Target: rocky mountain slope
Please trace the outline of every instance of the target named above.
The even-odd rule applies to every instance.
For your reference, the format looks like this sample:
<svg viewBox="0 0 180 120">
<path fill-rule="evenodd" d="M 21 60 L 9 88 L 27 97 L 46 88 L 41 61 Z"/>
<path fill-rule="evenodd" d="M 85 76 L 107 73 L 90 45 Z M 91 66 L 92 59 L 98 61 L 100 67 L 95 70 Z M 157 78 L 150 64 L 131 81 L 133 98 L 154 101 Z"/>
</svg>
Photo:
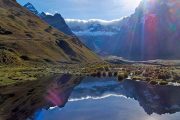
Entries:
<svg viewBox="0 0 180 120">
<path fill-rule="evenodd" d="M 49 25 L 38 17 L 30 12 L 26 9 L 18 4 L 15 0 L 0 0 L 0 56 L 0 63 L 14 63 L 27 61 L 36 62 L 46 62 L 55 63 L 78 62 L 90 62 L 97 61 L 100 59 L 96 55 L 87 48 L 76 38 L 66 35 Z"/>
<path fill-rule="evenodd" d="M 66 19 L 66 22 L 73 32 L 73 33 L 79 37 L 81 41 L 85 44 L 91 49 L 97 53 L 101 55 L 105 55 L 110 54 L 111 50 L 111 47 L 109 50 L 109 44 L 112 44 L 112 40 L 113 41 L 118 38 L 119 35 L 118 34 L 120 30 L 121 22 L 122 22 L 121 20 L 107 21 L 95 19 L 87 20 L 70 19 Z"/>
<path fill-rule="evenodd" d="M 101 55 L 113 55 L 121 57 L 132 60 L 143 60 L 166 59 L 180 59 L 180 54 L 176 51 L 180 51 L 180 23 L 179 21 L 180 17 L 179 12 L 180 6 L 179 8 L 180 1 L 176 0 L 161 0 L 157 1 L 153 0 L 143 0 L 132 15 L 121 20 L 110 21 L 98 20 L 82 20 L 66 19 L 66 22 L 69 26 L 75 35 L 77 35 L 84 44 L 97 53 Z M 59 15 L 55 15 L 50 17 L 50 21 L 46 21 L 48 22 L 53 21 L 55 27 L 58 28 L 57 26 L 60 25 L 59 20 L 54 17 Z M 67 32 L 71 35 L 72 32 Z"/>
<path fill-rule="evenodd" d="M 157 0 L 159 1 L 151 0 L 145 0 L 147 1 L 142 1 L 141 3 L 136 10 L 134 14 L 133 14 L 127 18 L 126 19 L 127 22 L 121 26 L 121 31 L 119 32 L 120 36 L 118 40 L 119 41 L 112 41 L 117 43 L 116 44 L 116 45 L 111 47 L 115 48 L 113 54 L 119 56 L 121 56 L 128 59 L 137 60 L 163 59 L 180 59 L 180 54 L 177 52 L 180 51 L 180 16 L 179 12 L 180 8 L 179 6 L 180 2 L 179 0 Z"/>
<path fill-rule="evenodd" d="M 43 14 L 42 12 L 40 17 L 49 24 L 59 30 L 66 34 L 71 36 L 75 36 L 69 27 L 66 23 L 64 19 L 61 15 L 57 13 L 53 15 L 45 15 L 47 14 L 41 15 Z"/>
<path fill-rule="evenodd" d="M 36 9 L 32 4 L 28 2 L 28 3 L 23 6 L 26 8 L 34 14 L 38 16 L 43 20 L 49 24 L 50 25 L 54 27 L 64 33 L 68 35 L 75 36 L 71 30 L 66 23 L 63 17 L 58 13 L 57 13 L 53 15 L 48 15 L 45 13 L 44 12 L 40 13 L 36 10 Z"/>
<path fill-rule="evenodd" d="M 39 13 L 33 5 L 29 2 L 28 3 L 24 5 L 24 7 L 31 11 L 33 13 L 37 15 L 39 14 Z"/>
<path fill-rule="evenodd" d="M 69 20 L 65 20 L 75 34 L 90 48 L 101 55 L 113 55 L 121 57 L 132 60 L 143 60 L 166 59 L 180 59 L 180 55 L 178 51 L 180 51 L 180 16 L 179 12 L 180 8 L 180 0 L 143 0 L 132 15 L 123 19 L 115 24 L 103 25 L 102 22 L 93 21 Z"/>
</svg>

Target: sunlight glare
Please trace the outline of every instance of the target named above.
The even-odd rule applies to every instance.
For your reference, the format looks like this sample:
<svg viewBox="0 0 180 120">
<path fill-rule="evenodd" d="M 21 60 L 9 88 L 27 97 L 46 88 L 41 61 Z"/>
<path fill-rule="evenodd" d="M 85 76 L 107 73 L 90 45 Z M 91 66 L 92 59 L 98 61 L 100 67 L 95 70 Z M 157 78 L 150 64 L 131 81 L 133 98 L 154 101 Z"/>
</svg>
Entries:
<svg viewBox="0 0 180 120">
<path fill-rule="evenodd" d="M 128 8 L 134 8 L 135 9 L 139 4 L 141 0 L 123 0 L 124 6 Z"/>
</svg>

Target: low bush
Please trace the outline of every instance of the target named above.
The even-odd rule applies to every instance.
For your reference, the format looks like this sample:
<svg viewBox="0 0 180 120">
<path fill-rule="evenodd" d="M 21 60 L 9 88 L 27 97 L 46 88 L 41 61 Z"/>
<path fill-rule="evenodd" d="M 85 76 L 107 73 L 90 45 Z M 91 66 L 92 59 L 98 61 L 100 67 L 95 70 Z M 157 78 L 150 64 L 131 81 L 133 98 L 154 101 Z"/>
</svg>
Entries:
<svg viewBox="0 0 180 120">
<path fill-rule="evenodd" d="M 159 83 L 156 81 L 150 81 L 149 83 L 152 85 L 157 85 Z"/>
<path fill-rule="evenodd" d="M 167 85 L 169 83 L 166 81 L 161 81 L 160 80 L 159 85 Z"/>
</svg>

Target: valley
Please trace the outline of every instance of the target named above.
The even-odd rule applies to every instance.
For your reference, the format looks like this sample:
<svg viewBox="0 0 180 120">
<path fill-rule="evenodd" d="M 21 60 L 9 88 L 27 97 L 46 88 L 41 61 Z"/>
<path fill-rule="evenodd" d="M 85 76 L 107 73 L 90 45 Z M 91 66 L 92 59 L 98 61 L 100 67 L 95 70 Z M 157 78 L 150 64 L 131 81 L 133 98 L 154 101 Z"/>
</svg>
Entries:
<svg viewBox="0 0 180 120">
<path fill-rule="evenodd" d="M 87 7 L 92 5 L 97 6 L 91 1 L 82 2 L 76 1 L 54 1 L 51 3 L 45 0 L 40 2 L 32 0 L 36 7 L 32 3 L 21 0 L 0 0 L 0 120 L 83 120 L 121 120 L 133 120 L 177 120 L 180 116 L 180 98 L 179 94 L 180 88 L 180 27 L 179 0 L 143 0 L 129 16 L 118 19 L 110 20 L 95 19 L 88 19 L 92 14 L 87 14 L 91 8 Z M 124 2 L 114 0 L 112 8 L 117 7 L 115 10 L 111 11 L 114 15 L 123 11 L 115 12 L 118 7 L 115 3 L 122 4 L 127 7 Z M 85 17 L 87 19 L 74 19 L 66 16 L 73 16 L 73 11 L 76 11 L 76 17 Z M 106 13 L 110 16 L 109 11 L 98 11 L 102 14 Z M 134 2 L 127 0 L 128 4 L 135 4 L 138 0 Z M 85 11 L 85 16 L 83 16 L 77 13 Z M 97 15 L 95 11 L 95 7 L 93 7 L 93 15 Z M 99 5 L 98 8 L 103 6 L 106 1 Z M 110 6 L 109 4 L 104 6 L 107 10 Z M 62 13 L 55 10 L 55 8 L 62 11 Z M 63 7 L 61 3 L 66 3 Z M 53 10 L 53 14 L 48 12 Z"/>
<path fill-rule="evenodd" d="M 74 33 L 79 37 L 81 41 L 99 55 L 104 56 L 111 56 L 111 55 L 125 58 L 125 59 L 137 61 L 142 61 L 158 59 L 162 59 L 175 60 L 180 58 L 178 51 L 180 51 L 180 35 L 180 25 L 179 18 L 180 20 L 179 9 L 179 4 L 180 4 L 178 0 L 170 1 L 172 0 L 162 0 L 158 1 L 150 0 L 143 0 L 131 15 L 122 18 L 118 20 L 107 20 L 91 19 L 87 20 L 69 19 L 65 20 Z"/>
<path fill-rule="evenodd" d="M 131 17 L 136 17 L 137 12 L 139 12 L 143 6 L 143 1 L 132 16 L 117 20 L 111 21 L 105 21 L 93 19 L 88 21 L 76 20 L 68 19 L 70 20 L 64 20 L 62 16 L 57 13 L 54 15 L 46 15 L 44 12 L 40 13 L 36 9 L 31 3 L 28 3 L 22 7 L 14 1 L 5 2 L 1 0 L 1 16 L 4 16 L 0 21 L 1 22 L 0 33 L 0 57 L 1 71 L 0 75 L 1 81 L 1 85 L 6 85 L 18 82 L 40 79 L 39 77 L 46 75 L 62 73 L 66 73 L 75 75 L 99 77 L 104 76 L 115 76 L 121 79 L 125 79 L 129 77 L 134 80 L 143 80 L 155 84 L 162 82 L 162 84 L 168 84 L 168 82 L 179 82 L 179 68 L 175 61 L 161 60 L 154 61 L 146 61 L 142 62 L 129 59 L 129 61 L 113 58 L 101 60 L 96 54 L 90 51 L 90 48 L 102 56 L 112 54 L 108 49 L 114 46 L 113 51 L 117 48 L 113 45 L 117 45 L 117 39 L 121 31 L 125 29 L 122 27 L 131 21 Z M 91 40 L 86 41 L 87 37 L 81 39 L 84 35 L 90 38 L 101 42 L 96 43 L 100 45 L 99 47 Z M 108 71 L 103 69 L 108 65 Z M 106 36 L 109 40 L 105 42 L 101 40 L 106 40 Z M 110 47 L 106 49 L 110 43 L 112 43 Z M 122 44 L 127 47 L 124 43 L 118 44 L 122 46 Z M 128 49 L 125 55 L 129 54 Z M 123 47 L 120 52 L 124 51 Z M 13 6 L 10 9 L 10 4 Z M 153 4 L 159 4 L 158 2 Z M 114 40 L 113 43 L 110 41 Z M 89 47 L 88 49 L 85 45 Z M 134 52 L 138 50 L 137 48 Z M 90 47 L 88 43 L 90 43 Z"/>
<path fill-rule="evenodd" d="M 163 85 L 179 85 L 180 83 L 180 67 L 177 63 L 173 62 L 166 62 L 164 61 L 163 65 L 162 63 L 156 64 L 148 62 L 144 63 L 135 62 L 118 64 L 113 64 L 105 62 L 103 63 L 98 63 L 70 64 L 62 64 L 54 65 L 50 64 L 44 65 L 45 64 L 39 65 L 33 65 L 29 66 L 25 65 L 20 66 L 12 65 L 4 65 L 0 66 L 0 84 L 1 86 L 5 86 L 13 84 L 17 84 L 29 81 L 32 81 L 40 79 L 45 76 L 47 76 L 59 74 L 68 74 L 76 76 L 90 76 L 99 78 L 108 77 L 116 77 L 119 81 L 123 81 L 125 79 L 131 79 L 137 81 L 145 81 L 151 84 L 156 85 L 158 84 Z"/>
</svg>

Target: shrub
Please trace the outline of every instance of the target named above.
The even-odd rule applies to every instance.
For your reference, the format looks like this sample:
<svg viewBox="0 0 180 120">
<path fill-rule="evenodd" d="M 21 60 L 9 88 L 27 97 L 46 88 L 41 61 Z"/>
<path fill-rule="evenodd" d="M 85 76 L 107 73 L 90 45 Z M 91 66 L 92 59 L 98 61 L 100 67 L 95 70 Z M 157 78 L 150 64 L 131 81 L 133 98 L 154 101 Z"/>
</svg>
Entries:
<svg viewBox="0 0 180 120">
<path fill-rule="evenodd" d="M 49 33 L 52 31 L 53 27 L 51 26 L 50 26 L 44 30 Z"/>
<path fill-rule="evenodd" d="M 161 81 L 160 80 L 159 85 L 167 85 L 169 83 L 166 81 Z"/>
<path fill-rule="evenodd" d="M 12 34 L 12 32 L 5 29 L 0 26 L 0 34 L 3 35 L 7 35 Z"/>
<path fill-rule="evenodd" d="M 14 20 L 15 20 L 15 16 L 13 15 L 8 15 L 8 17 Z"/>
<path fill-rule="evenodd" d="M 148 77 L 147 76 L 146 81 L 150 81 L 152 80 Z"/>
<path fill-rule="evenodd" d="M 21 62 L 22 61 L 18 58 L 20 57 L 18 56 L 14 53 L 11 52 L 7 50 L 0 49 L 0 64 L 20 64 Z"/>
<path fill-rule="evenodd" d="M 106 72 L 103 72 L 102 76 L 103 74 L 103 77 L 106 77 Z"/>
<path fill-rule="evenodd" d="M 176 80 L 180 80 L 180 76 L 178 76 L 177 74 L 173 76 L 173 79 Z"/>
<path fill-rule="evenodd" d="M 97 77 L 101 78 L 99 77 L 101 77 L 101 72 L 99 70 L 97 73 Z"/>
<path fill-rule="evenodd" d="M 134 80 L 141 80 L 142 82 L 143 78 L 139 76 L 135 76 L 131 79 Z"/>
<path fill-rule="evenodd" d="M 29 60 L 31 59 L 27 56 L 25 54 L 24 56 L 23 54 L 20 58 L 26 61 Z"/>
<path fill-rule="evenodd" d="M 103 67 L 99 67 L 98 69 L 97 67 L 97 70 L 102 71 L 104 71 L 104 68 Z"/>
<path fill-rule="evenodd" d="M 147 73 L 143 73 L 144 78 L 145 77 L 149 77 L 149 74 L 146 72 Z"/>
<path fill-rule="evenodd" d="M 49 59 L 45 58 L 44 61 L 49 63 L 53 63 L 54 62 Z"/>
<path fill-rule="evenodd" d="M 108 72 L 108 76 L 110 77 L 114 76 L 112 74 L 112 72 Z"/>
<path fill-rule="evenodd" d="M 126 71 L 124 74 L 124 78 L 128 78 L 128 74 L 129 75 Z"/>
<path fill-rule="evenodd" d="M 104 67 L 105 71 L 110 71 L 109 67 Z"/>
<path fill-rule="evenodd" d="M 156 81 L 150 81 L 149 83 L 152 85 L 157 85 L 159 83 Z"/>
<path fill-rule="evenodd" d="M 26 36 L 30 38 L 34 38 L 33 37 L 31 34 L 27 33 L 26 32 Z"/>
<path fill-rule="evenodd" d="M 158 79 L 162 79 L 165 80 L 170 78 L 170 75 L 167 73 L 161 73 L 158 75 Z"/>
<path fill-rule="evenodd" d="M 138 70 L 136 72 L 135 70 L 135 75 L 139 75 L 143 72 L 139 70 Z"/>
<path fill-rule="evenodd" d="M 118 80 L 121 81 L 124 79 L 124 75 L 123 74 L 119 74 L 121 75 L 118 75 Z"/>
<path fill-rule="evenodd" d="M 118 72 L 114 72 L 114 73 L 115 78 L 118 74 Z"/>
<path fill-rule="evenodd" d="M 95 73 L 91 73 L 92 78 L 93 77 L 96 77 L 97 74 Z"/>
</svg>

